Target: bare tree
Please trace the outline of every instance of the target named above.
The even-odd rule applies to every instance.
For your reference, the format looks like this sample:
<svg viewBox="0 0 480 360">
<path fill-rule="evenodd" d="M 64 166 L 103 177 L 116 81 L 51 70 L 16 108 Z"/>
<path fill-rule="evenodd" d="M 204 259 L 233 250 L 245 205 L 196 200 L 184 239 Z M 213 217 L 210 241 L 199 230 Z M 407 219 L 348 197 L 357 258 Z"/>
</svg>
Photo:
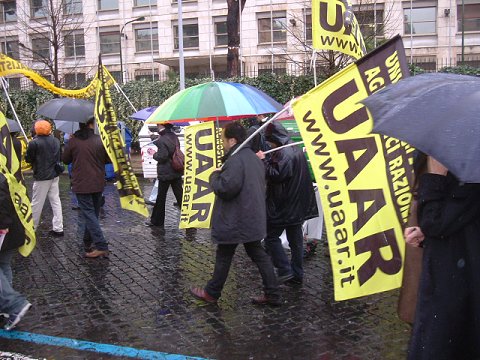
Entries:
<svg viewBox="0 0 480 360">
<path fill-rule="evenodd" d="M 227 14 L 227 32 L 228 40 L 227 63 L 227 70 L 228 76 L 233 77 L 240 75 L 240 61 L 239 57 L 240 37 L 240 18 L 241 12 L 244 8 L 246 0 L 233 0 L 227 0 L 228 9 Z M 239 7 L 239 1 L 241 2 Z"/>
<path fill-rule="evenodd" d="M 17 29 L 18 33 L 23 33 L 29 41 L 18 43 L 22 51 L 22 57 L 44 65 L 43 74 L 50 75 L 54 84 L 58 87 L 62 81 L 59 70 L 61 57 L 61 52 L 70 38 L 80 31 L 83 33 L 87 30 L 86 22 L 81 15 L 81 2 L 73 0 L 30 0 L 30 7 L 20 6 L 17 1 Z M 43 45 L 41 47 L 33 45 L 34 43 Z"/>
</svg>

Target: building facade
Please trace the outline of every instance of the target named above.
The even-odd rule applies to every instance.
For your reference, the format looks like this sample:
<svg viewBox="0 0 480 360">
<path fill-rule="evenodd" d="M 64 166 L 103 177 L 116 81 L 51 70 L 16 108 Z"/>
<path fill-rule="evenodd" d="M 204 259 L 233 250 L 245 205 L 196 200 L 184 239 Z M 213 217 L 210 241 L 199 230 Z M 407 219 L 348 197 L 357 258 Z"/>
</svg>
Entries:
<svg viewBox="0 0 480 360">
<path fill-rule="evenodd" d="M 120 82 L 138 79 L 161 80 L 175 75 L 179 69 L 179 46 L 178 31 L 179 7 L 178 0 L 44 0 L 1 0 L 0 7 L 1 51 L 47 76 L 49 72 L 43 60 L 52 58 L 54 53 L 58 53 L 58 81 L 64 86 L 81 85 L 96 73 L 100 53 L 103 63 Z M 428 70 L 434 71 L 445 66 L 454 66 L 462 63 L 478 67 L 480 63 L 480 0 L 397 1 L 354 0 L 354 10 L 365 37 L 369 36 L 371 47 L 397 34 L 402 35 L 407 55 L 410 61 Z M 242 75 L 253 76 L 266 72 L 301 74 L 311 70 L 312 40 L 311 2 L 304 0 L 247 0 L 240 21 L 240 54 Z M 183 24 L 183 51 L 186 76 L 203 76 L 217 78 L 225 76 L 227 68 L 227 29 L 226 24 L 227 0 L 184 0 L 181 4 Z M 24 78 L 8 78 L 12 87 L 23 86 Z M 52 44 L 58 44 L 57 51 Z"/>
</svg>

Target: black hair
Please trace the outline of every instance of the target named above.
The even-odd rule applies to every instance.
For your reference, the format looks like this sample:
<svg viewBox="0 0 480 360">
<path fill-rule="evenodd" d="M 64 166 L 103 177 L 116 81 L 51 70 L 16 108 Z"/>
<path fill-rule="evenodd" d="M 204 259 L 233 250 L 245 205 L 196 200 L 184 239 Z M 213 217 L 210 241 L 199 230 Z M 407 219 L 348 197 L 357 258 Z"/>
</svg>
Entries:
<svg viewBox="0 0 480 360">
<path fill-rule="evenodd" d="M 239 122 L 235 121 L 226 125 L 224 128 L 224 134 L 225 138 L 229 139 L 234 138 L 237 142 L 237 144 L 240 144 L 244 142 L 247 136 L 247 134 L 246 130 Z"/>
</svg>

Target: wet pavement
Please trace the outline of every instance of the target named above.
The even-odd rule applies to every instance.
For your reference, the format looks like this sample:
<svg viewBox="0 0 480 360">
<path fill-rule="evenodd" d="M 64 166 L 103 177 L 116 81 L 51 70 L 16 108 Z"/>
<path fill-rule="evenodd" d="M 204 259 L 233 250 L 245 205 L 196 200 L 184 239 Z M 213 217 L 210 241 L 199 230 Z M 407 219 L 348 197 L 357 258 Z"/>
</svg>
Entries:
<svg viewBox="0 0 480 360">
<path fill-rule="evenodd" d="M 195 357 L 217 359 L 401 359 L 405 357 L 410 328 L 396 317 L 397 290 L 342 302 L 334 302 L 331 270 L 325 239 L 321 241 L 314 256 L 305 261 L 306 278 L 302 288 L 282 286 L 284 305 L 277 308 L 253 306 L 249 297 L 261 294 L 261 280 L 257 270 L 246 255 L 242 246 L 238 248 L 219 306 L 206 305 L 192 298 L 188 291 L 189 285 L 205 285 L 213 269 L 214 251 L 207 230 L 198 230 L 196 236 L 188 237 L 178 227 L 178 210 L 173 205 L 173 193 L 169 193 L 167 201 L 166 235 L 162 236 L 157 229 L 145 227 L 144 218 L 134 213 L 120 209 L 117 192 L 113 184 L 109 182 L 105 190 L 105 213 L 101 222 L 111 250 L 110 259 L 85 259 L 78 229 L 78 212 L 71 207 L 68 176 L 62 174 L 60 183 L 64 220 L 65 238 L 55 238 L 48 235 L 51 225 L 51 210 L 46 203 L 37 235 L 37 247 L 29 258 L 17 257 L 13 266 L 15 288 L 26 295 L 34 305 L 15 330 L 35 334 Z M 61 359 L 118 359 L 127 357 L 100 354 L 93 346 L 90 351 L 10 339 L 0 338 L 0 350 L 24 354 L 36 358 Z M 153 183 L 138 177 L 144 192 L 149 194 Z M 27 183 L 30 191 L 32 179 L 27 174 Z"/>
</svg>

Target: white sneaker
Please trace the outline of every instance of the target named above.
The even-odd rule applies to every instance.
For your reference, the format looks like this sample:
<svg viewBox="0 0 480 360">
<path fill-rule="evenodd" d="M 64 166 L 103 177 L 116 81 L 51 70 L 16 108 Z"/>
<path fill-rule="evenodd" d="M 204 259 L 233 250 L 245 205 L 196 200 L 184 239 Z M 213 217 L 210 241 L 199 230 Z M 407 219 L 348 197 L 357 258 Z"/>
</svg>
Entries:
<svg viewBox="0 0 480 360">
<path fill-rule="evenodd" d="M 4 329 L 8 331 L 13 329 L 20 321 L 30 308 L 32 305 L 31 303 L 27 302 L 21 309 L 18 313 L 13 313 L 9 315 L 8 322 L 5 324 Z"/>
</svg>

